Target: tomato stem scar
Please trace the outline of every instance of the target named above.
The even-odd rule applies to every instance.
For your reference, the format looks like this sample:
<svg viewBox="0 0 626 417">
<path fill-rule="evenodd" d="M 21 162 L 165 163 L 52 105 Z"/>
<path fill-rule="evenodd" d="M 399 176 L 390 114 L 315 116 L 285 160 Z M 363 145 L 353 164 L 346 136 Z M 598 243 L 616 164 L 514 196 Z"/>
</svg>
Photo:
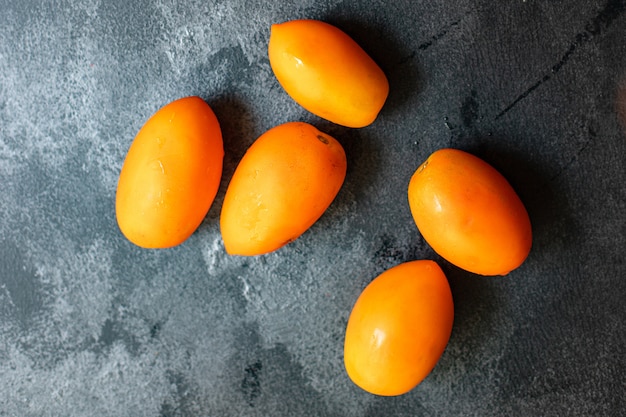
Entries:
<svg viewBox="0 0 626 417">
<path fill-rule="evenodd" d="M 321 141 L 321 142 L 325 144 L 329 144 L 329 141 L 325 136 L 317 134 L 317 139 Z"/>
</svg>

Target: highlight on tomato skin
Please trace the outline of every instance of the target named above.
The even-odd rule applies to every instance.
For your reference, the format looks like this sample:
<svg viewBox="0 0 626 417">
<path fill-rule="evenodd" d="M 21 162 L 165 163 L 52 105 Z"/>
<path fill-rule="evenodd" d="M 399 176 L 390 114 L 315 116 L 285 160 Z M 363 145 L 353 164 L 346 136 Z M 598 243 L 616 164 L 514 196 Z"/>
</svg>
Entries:
<svg viewBox="0 0 626 417">
<path fill-rule="evenodd" d="M 182 243 L 196 230 L 206 215 L 215 197 L 221 180 L 224 151 L 221 131 L 218 119 L 209 105 L 201 97 L 191 96 L 175 100 L 156 111 L 139 130 L 129 149 L 120 172 L 116 193 L 116 217 L 120 230 L 129 241 L 143 248 L 168 248 Z"/>
<path fill-rule="evenodd" d="M 532 229 L 529 216 L 521 200 L 507 180 L 493 167 L 478 157 L 460 150 L 447 148 L 435 151 L 420 165 L 411 178 L 408 188 L 408 201 L 415 224 L 427 243 L 441 256 L 451 263 L 467 271 L 485 276 L 504 275 L 519 267 L 529 255 L 532 244 Z"/>
<path fill-rule="evenodd" d="M 436 262 L 428 260 L 417 260 L 400 264 L 385 271 L 368 284 L 359 296 L 352 309 L 346 328 L 344 344 L 344 364 L 349 378 L 364 391 L 381 396 L 395 396 L 407 393 L 424 380 L 435 367 L 446 348 L 452 332 L 454 317 L 454 306 L 451 292 L 446 276 Z"/>
<path fill-rule="evenodd" d="M 386 75 L 371 57 L 347 34 L 331 24 L 314 19 L 298 19 L 272 25 L 268 47 L 268 55 L 271 67 L 279 83 L 290 97 L 309 112 L 337 124 L 349 127 L 358 128 L 367 126 L 374 122 L 385 102 L 389 93 L 389 85 Z"/>
<path fill-rule="evenodd" d="M 229 255 L 252 256 L 265 254 L 276 250 L 298 238 L 318 220 L 334 200 L 344 181 L 347 168 L 346 152 L 337 140 L 307 123 L 301 122 L 288 122 L 269 129 L 252 144 L 238 164 L 227 188 L 220 216 L 220 227 L 225 250 Z"/>
</svg>

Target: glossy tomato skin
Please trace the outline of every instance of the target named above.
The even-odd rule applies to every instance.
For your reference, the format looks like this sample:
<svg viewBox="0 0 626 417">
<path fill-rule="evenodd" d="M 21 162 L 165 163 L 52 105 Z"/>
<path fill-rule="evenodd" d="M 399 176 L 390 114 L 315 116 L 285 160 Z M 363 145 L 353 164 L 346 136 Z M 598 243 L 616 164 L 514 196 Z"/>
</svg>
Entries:
<svg viewBox="0 0 626 417">
<path fill-rule="evenodd" d="M 531 223 L 524 205 L 507 180 L 493 167 L 474 155 L 455 149 L 440 149 L 432 154 L 416 171 L 410 181 L 408 189 L 409 205 L 417 227 L 428 244 L 441 256 L 458 267 L 480 275 L 505 275 L 522 264 L 530 252 L 532 241 Z"/>
<path fill-rule="evenodd" d="M 215 197 L 221 178 L 224 152 L 221 131 L 218 120 L 209 105 L 199 97 L 192 96 L 176 100 L 159 109 L 141 128 L 131 145 L 121 170 L 116 193 L 116 215 L 119 227 L 128 240 L 143 248 L 165 248 L 180 244 L 196 230 L 206 215 Z"/>
<path fill-rule="evenodd" d="M 387 270 L 372 281 L 359 296 L 351 312 L 346 329 L 344 348 L 344 361 L 347 373 L 353 382 L 366 391 L 381 396 L 394 396 L 406 393 L 419 384 L 433 369 L 443 353 L 451 335 L 454 317 L 453 299 L 448 282 L 442 270 L 434 261 L 419 260 L 404 263 Z"/>
<path fill-rule="evenodd" d="M 237 166 L 226 191 L 220 218 L 222 236 L 226 252 L 232 255 L 252 256 L 271 252 L 296 239 L 316 222 L 331 204 L 341 187 L 346 175 L 347 163 L 344 149 L 338 141 L 309 124 L 301 122 L 289 122 L 272 128 L 259 137 L 247 151 Z"/>
<path fill-rule="evenodd" d="M 327 23 L 316 20 L 295 20 L 272 25 L 268 49 L 270 64 L 277 79 L 288 94 L 299 104 L 310 112 L 339 125 L 357 128 L 367 126 L 373 122 L 382 108 L 389 92 L 389 85 L 385 74 L 367 53 L 351 38 L 341 30 Z"/>
</svg>

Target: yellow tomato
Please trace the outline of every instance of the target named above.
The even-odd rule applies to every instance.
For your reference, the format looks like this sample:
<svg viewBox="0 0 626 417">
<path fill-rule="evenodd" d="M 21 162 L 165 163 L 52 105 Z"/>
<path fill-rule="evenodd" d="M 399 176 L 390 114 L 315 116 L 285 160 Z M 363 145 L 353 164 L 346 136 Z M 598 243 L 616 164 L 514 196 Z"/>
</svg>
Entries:
<svg viewBox="0 0 626 417">
<path fill-rule="evenodd" d="M 389 87 L 385 74 L 364 50 L 349 36 L 334 26 L 317 20 L 295 20 L 272 25 L 268 48 L 270 64 L 278 81 L 289 95 L 299 104 L 310 112 L 337 124 L 349 127 L 363 127 L 372 123 L 380 111 L 388 95 Z"/>
<path fill-rule="evenodd" d="M 175 101 L 158 110 L 139 131 L 129 149 L 120 174 L 116 196 L 116 215 L 120 229 L 129 240 L 139 246 L 147 248 L 164 248 L 180 244 L 194 232 L 206 215 L 215 197 L 221 178 L 224 152 L 221 131 L 217 118 L 208 104 L 198 97 L 187 97 Z"/>
<path fill-rule="evenodd" d="M 351 312 L 346 330 L 344 348 L 344 361 L 347 373 L 354 383 L 368 392 L 383 396 L 392 396 L 404 394 L 419 384 L 433 369 L 443 353 L 451 335 L 454 316 L 454 305 L 448 282 L 440 267 L 434 261 L 420 260 L 403 263 L 385 271 L 371 282 L 359 296 Z"/>
<path fill-rule="evenodd" d="M 228 186 L 222 208 L 220 221 L 223 240 L 226 251 L 234 255 L 257 255 L 273 251 L 296 239 L 318 220 L 334 199 L 342 185 L 345 178 L 347 164 L 344 150 L 339 142 L 309 124 L 301 122 L 291 122 L 274 127 L 259 137 L 248 150 L 238 165 Z"/>
<path fill-rule="evenodd" d="M 532 241 L 531 224 L 525 207 L 511 186 L 497 170 L 476 156 L 456 149 L 442 149 L 433 153 L 416 171 L 412 177 L 408 189 L 409 205 L 417 227 L 428 244 L 440 255 L 453 264 L 468 271 L 483 275 L 504 275 L 521 265 L 529 253 Z"/>
</svg>

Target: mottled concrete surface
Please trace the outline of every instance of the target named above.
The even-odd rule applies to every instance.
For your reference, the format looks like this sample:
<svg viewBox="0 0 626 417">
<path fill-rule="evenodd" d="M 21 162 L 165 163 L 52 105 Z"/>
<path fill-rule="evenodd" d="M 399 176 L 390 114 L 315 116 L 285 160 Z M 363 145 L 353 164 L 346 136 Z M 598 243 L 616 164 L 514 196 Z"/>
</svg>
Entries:
<svg viewBox="0 0 626 417">
<path fill-rule="evenodd" d="M 624 0 L 511 0 L 329 1 L 269 2 L 254 0 L 0 1 L 0 416 L 561 416 L 618 416 L 626 409 L 626 27 L 626 6 Z M 114 199 L 117 177 L 130 142 L 144 121 L 163 104 L 185 95 L 199 95 L 214 107 L 223 128 L 226 151 L 224 178 L 215 203 L 199 230 L 180 247 L 159 251 L 136 248 L 122 237 L 115 222 Z M 251 259 L 225 256 L 217 222 L 226 184 L 247 146 L 269 127 L 290 120 L 307 120 L 338 138 L 346 148 L 349 166 L 346 182 L 330 209 L 303 237 L 275 253 Z M 460 271 L 438 258 L 422 240 L 411 219 L 405 192 L 411 173 L 433 150 L 449 146 L 470 150 L 503 171 L 527 205 L 534 228 L 534 247 L 525 264 L 505 278 L 484 278 Z M 449 277 L 456 305 L 455 324 L 449 346 L 432 374 L 412 392 L 396 398 L 374 397 L 351 384 L 342 366 L 342 341 L 348 314 L 361 289 L 381 271 L 400 262 L 420 258 L 437 259 Z M 347 31 L 378 61 L 390 79 L 391 95 L 377 122 L 359 131 L 335 126 L 307 113 L 286 96 L 271 73 L 266 53 L 270 24 L 300 17 L 323 19 Z"/>
</svg>

